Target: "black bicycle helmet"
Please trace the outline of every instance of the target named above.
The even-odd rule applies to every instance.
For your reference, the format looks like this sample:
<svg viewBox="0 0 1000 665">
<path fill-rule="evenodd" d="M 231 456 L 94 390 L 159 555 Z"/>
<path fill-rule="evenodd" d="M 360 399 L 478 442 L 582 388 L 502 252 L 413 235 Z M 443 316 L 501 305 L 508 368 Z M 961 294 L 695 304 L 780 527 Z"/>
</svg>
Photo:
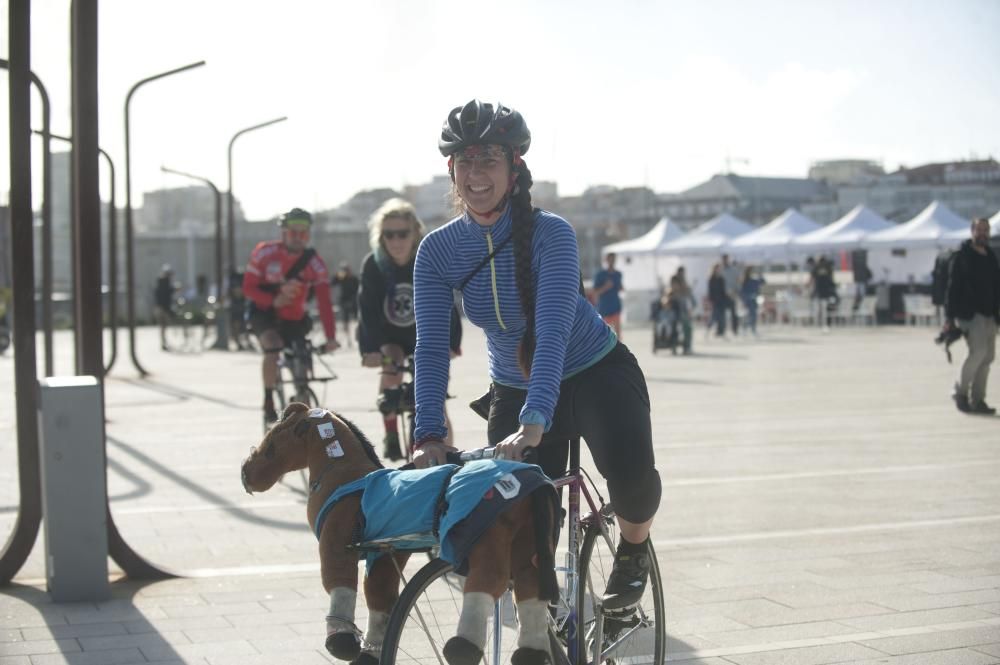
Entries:
<svg viewBox="0 0 1000 665">
<path fill-rule="evenodd" d="M 524 155 L 530 147 L 531 134 L 520 113 L 499 103 L 495 105 L 472 100 L 463 107 L 456 107 L 449 114 L 443 126 L 438 144 L 441 154 L 448 157 L 471 145 L 495 144 L 509 147 L 517 151 L 518 155 Z"/>
<path fill-rule="evenodd" d="M 305 222 L 310 226 L 312 225 L 313 221 L 312 215 L 307 211 L 299 208 L 294 208 L 289 211 L 281 215 L 279 219 L 279 225 L 284 227 L 293 222 Z"/>
</svg>

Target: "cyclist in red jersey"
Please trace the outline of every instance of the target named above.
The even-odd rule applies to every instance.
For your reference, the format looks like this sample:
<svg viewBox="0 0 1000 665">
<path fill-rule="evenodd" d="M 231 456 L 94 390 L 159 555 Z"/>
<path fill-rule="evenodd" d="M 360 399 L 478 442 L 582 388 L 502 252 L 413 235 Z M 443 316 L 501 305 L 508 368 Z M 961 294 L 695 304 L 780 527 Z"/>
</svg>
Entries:
<svg viewBox="0 0 1000 665">
<path fill-rule="evenodd" d="M 314 290 L 322 323 L 326 336 L 325 350 L 330 351 L 340 347 L 336 339 L 335 318 L 330 299 L 328 271 L 321 257 L 308 247 L 311 235 L 312 215 L 304 210 L 295 208 L 280 217 L 282 239 L 258 243 L 252 252 L 244 274 L 243 287 L 244 295 L 250 302 L 247 314 L 249 324 L 259 339 L 263 353 L 264 413 L 266 421 L 273 422 L 277 420 L 273 399 L 273 392 L 278 380 L 278 357 L 285 345 L 294 339 L 305 337 L 312 329 L 312 322 L 306 311 L 306 302 L 310 287 Z"/>
</svg>

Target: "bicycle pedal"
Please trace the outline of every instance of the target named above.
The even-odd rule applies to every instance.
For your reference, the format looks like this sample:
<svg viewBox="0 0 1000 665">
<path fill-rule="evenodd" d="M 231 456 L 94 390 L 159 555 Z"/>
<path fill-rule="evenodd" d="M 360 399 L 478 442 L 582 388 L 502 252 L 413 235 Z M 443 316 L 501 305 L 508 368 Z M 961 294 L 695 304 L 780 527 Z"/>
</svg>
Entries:
<svg viewBox="0 0 1000 665">
<path fill-rule="evenodd" d="M 611 610 L 605 609 L 602 611 L 606 624 L 614 623 L 616 628 L 631 627 L 638 624 L 640 620 L 638 613 L 638 604 L 627 607 Z"/>
</svg>

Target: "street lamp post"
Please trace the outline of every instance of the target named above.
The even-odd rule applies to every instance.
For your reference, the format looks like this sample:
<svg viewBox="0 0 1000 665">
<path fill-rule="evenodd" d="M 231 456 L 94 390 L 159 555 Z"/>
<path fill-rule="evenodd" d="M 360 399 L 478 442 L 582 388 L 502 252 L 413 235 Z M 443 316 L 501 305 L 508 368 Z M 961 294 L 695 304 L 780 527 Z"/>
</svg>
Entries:
<svg viewBox="0 0 1000 665">
<path fill-rule="evenodd" d="M 239 137 L 247 133 L 287 120 L 287 116 L 283 116 L 242 129 L 235 133 L 229 142 L 227 156 L 228 183 L 227 204 L 228 263 L 231 274 L 236 268 L 235 245 L 235 225 L 232 164 L 233 160 L 233 150 L 234 144 Z"/>
<path fill-rule="evenodd" d="M 223 283 L 222 230 L 222 217 L 221 213 L 222 201 L 221 193 L 214 183 L 206 178 L 161 166 L 161 171 L 168 173 L 185 177 L 201 182 L 209 187 L 215 196 L 215 271 L 217 290 L 217 296 L 215 305 L 217 338 L 212 348 L 220 350 L 228 350 L 228 294 L 228 289 L 224 288 Z"/>
<path fill-rule="evenodd" d="M 109 310 L 111 355 L 104 368 L 105 376 L 109 373 L 116 359 L 117 353 L 117 223 L 115 170 L 113 161 L 108 153 L 98 146 L 98 153 L 104 158 L 109 170 L 108 234 L 109 279 Z M 47 137 L 72 144 L 73 138 L 49 133 Z M 42 131 L 32 130 L 37 134 L 44 135 Z"/>
<path fill-rule="evenodd" d="M 130 354 L 134 365 L 144 377 L 148 373 L 138 361 L 135 345 L 135 285 L 134 262 L 134 241 L 131 196 L 130 165 L 130 102 L 136 91 L 145 84 L 175 74 L 205 65 L 205 60 L 187 65 L 142 79 L 134 84 L 127 94 L 124 106 L 125 142 L 125 184 L 126 206 L 125 210 L 126 258 L 127 306 L 127 313 L 129 332 Z"/>
</svg>

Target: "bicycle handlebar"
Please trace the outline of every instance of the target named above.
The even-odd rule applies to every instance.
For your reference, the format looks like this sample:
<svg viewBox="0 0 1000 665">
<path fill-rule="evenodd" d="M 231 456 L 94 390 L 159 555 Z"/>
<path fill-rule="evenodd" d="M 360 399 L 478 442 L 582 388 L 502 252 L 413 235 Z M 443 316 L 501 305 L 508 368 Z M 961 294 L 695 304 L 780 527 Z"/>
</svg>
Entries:
<svg viewBox="0 0 1000 665">
<path fill-rule="evenodd" d="M 485 447 L 472 450 L 446 453 L 446 463 L 449 463 L 461 465 L 467 462 L 485 459 L 493 459 L 495 447 Z M 537 464 L 537 459 L 538 453 L 537 448 L 529 448 L 523 451 L 521 462 L 532 464 Z"/>
<path fill-rule="evenodd" d="M 461 465 L 466 462 L 484 459 L 492 459 L 494 454 L 495 448 L 491 447 L 485 447 L 466 451 L 452 452 L 446 453 L 446 458 L 447 462 Z"/>
</svg>

